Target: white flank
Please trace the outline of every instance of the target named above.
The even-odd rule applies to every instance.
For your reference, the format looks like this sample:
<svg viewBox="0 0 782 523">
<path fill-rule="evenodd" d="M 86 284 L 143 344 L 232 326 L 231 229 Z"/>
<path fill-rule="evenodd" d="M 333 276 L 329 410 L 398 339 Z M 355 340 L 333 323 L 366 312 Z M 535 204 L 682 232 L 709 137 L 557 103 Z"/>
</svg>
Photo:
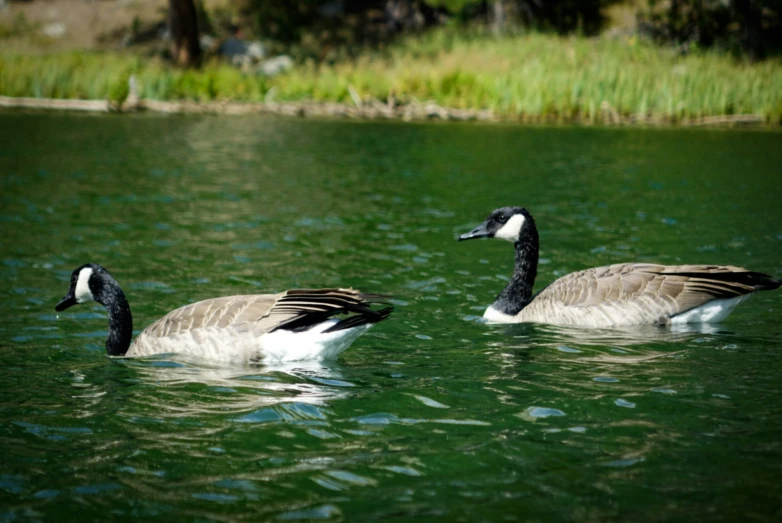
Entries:
<svg viewBox="0 0 782 523">
<path fill-rule="evenodd" d="M 213 327 L 202 329 L 187 330 L 171 336 L 160 337 L 150 336 L 144 330 L 134 341 L 125 357 L 140 357 L 161 354 L 185 354 L 196 358 L 235 363 L 260 362 L 271 364 L 309 360 L 333 360 L 372 325 L 365 325 L 329 333 L 323 332 L 338 322 L 335 318 L 321 323 L 306 331 L 296 332 L 281 330 L 259 335 L 246 325 L 235 325 L 225 328 Z"/>
<path fill-rule="evenodd" d="M 490 322 L 501 323 L 514 323 L 519 321 L 515 317 L 501 312 L 496 309 L 492 306 L 489 306 L 484 313 L 483 317 Z"/>
<path fill-rule="evenodd" d="M 751 295 L 744 295 L 733 298 L 713 300 L 705 304 L 672 317 L 671 316 L 670 324 L 700 323 L 719 322 L 726 318 L 738 304 L 748 298 Z"/>
<path fill-rule="evenodd" d="M 524 216 L 520 214 L 515 214 L 506 222 L 504 226 L 497 231 L 494 236 L 496 238 L 503 239 L 511 242 L 515 242 L 518 240 L 520 232 L 525 220 Z"/>
<path fill-rule="evenodd" d="M 78 304 L 81 304 L 94 299 L 89 287 L 89 280 L 94 270 L 88 266 L 80 271 L 75 290 L 74 296 Z"/>
<path fill-rule="evenodd" d="M 333 359 L 346 349 L 362 334 L 372 325 L 369 324 L 327 333 L 323 332 L 337 323 L 340 320 L 332 319 L 319 324 L 306 331 L 297 332 L 278 330 L 263 336 L 261 340 L 263 359 L 264 363 L 288 361 Z"/>
</svg>

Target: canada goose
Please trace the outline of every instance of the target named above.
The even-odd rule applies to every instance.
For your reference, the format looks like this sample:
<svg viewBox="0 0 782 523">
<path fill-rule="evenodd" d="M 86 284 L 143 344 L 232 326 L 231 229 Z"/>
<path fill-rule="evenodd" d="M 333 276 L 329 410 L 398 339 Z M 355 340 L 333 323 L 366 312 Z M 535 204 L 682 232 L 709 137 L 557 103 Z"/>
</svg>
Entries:
<svg viewBox="0 0 782 523">
<path fill-rule="evenodd" d="M 143 330 L 132 343 L 132 316 L 125 294 L 109 272 L 100 265 L 88 263 L 73 271 L 68 292 L 55 308 L 58 312 L 92 299 L 105 307 L 109 317 L 109 332 L 106 348 L 109 355 L 132 357 L 166 353 L 181 353 L 207 359 L 233 361 L 288 361 L 334 358 L 370 327 L 388 317 L 394 308 L 370 309 L 370 303 L 378 303 L 379 296 L 362 294 L 352 289 L 326 289 L 290 290 L 275 294 L 227 296 L 196 302 L 170 312 Z M 352 312 L 346 319 L 336 319 L 331 316 Z"/>
<path fill-rule="evenodd" d="M 515 270 L 507 286 L 485 312 L 484 317 L 489 321 L 505 323 L 531 322 L 592 327 L 609 327 L 651 324 L 670 324 L 715 322 L 724 319 L 734 307 L 755 291 L 777 289 L 782 283 L 765 274 L 734 266 L 694 265 L 669 266 L 641 263 L 627 263 L 589 269 L 569 274 L 558 279 L 533 297 L 532 291 L 538 265 L 539 239 L 534 220 L 526 209 L 518 207 L 505 207 L 494 210 L 483 223 L 472 231 L 459 236 L 459 241 L 485 237 L 503 239 L 514 243 L 516 251 Z"/>
</svg>

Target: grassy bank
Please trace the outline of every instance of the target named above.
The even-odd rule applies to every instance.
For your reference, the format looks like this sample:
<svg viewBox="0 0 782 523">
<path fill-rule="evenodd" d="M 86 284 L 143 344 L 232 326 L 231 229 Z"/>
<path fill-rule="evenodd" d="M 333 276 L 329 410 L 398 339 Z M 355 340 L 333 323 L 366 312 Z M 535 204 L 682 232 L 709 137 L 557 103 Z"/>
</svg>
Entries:
<svg viewBox="0 0 782 523">
<path fill-rule="evenodd" d="M 711 51 L 679 57 L 674 51 L 629 39 L 613 40 L 530 35 L 497 39 L 489 37 L 455 38 L 444 32 L 399 42 L 384 54 L 366 54 L 353 61 L 328 65 L 304 64 L 279 77 L 267 78 L 241 72 L 227 64 L 209 63 L 199 71 L 174 70 L 159 60 L 124 54 L 57 54 L 38 56 L 14 56 L 0 54 L 0 94 L 7 96 L 122 100 L 127 94 L 127 81 L 132 73 L 137 77 L 140 98 L 159 100 L 228 101 L 316 101 L 354 104 L 357 97 L 387 102 L 391 96 L 397 104 L 430 100 L 443 107 L 491 110 L 501 118 L 533 120 L 566 120 L 595 121 L 605 110 L 623 118 L 636 117 L 643 120 L 678 121 L 720 115 L 753 114 L 761 116 L 768 122 L 779 126 L 782 116 L 782 61 L 774 59 L 752 65 Z"/>
</svg>

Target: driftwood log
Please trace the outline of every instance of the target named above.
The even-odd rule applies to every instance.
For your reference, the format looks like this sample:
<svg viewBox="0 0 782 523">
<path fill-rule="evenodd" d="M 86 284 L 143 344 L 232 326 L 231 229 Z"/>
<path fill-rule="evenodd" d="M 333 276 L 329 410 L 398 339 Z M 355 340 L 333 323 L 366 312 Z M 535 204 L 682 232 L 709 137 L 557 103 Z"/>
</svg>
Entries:
<svg viewBox="0 0 782 523">
<path fill-rule="evenodd" d="M 0 96 L 0 108 L 102 112 L 129 112 L 146 111 L 162 113 L 224 114 L 228 115 L 269 114 L 306 117 L 322 117 L 362 119 L 381 119 L 413 121 L 428 120 L 511 122 L 536 123 L 569 123 L 623 125 L 656 125 L 709 126 L 763 125 L 768 123 L 767 117 L 751 114 L 706 116 L 701 118 L 679 119 L 654 118 L 640 114 L 621 115 L 606 102 L 602 103 L 600 112 L 592 119 L 582 115 L 569 118 L 516 115 L 505 116 L 496 114 L 490 110 L 463 109 L 442 107 L 433 102 L 413 102 L 397 105 L 392 97 L 389 103 L 383 103 L 377 100 L 361 100 L 356 97 L 351 104 L 327 102 L 275 102 L 271 100 L 261 103 L 173 101 L 146 100 L 131 96 L 122 104 L 105 100 L 83 100 L 11 97 Z"/>
</svg>

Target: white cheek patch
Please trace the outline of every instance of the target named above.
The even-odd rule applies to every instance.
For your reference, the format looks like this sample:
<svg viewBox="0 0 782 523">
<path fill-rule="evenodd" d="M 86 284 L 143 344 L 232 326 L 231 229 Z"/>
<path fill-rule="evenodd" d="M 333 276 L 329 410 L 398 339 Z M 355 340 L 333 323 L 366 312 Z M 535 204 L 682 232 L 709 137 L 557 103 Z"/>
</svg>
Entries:
<svg viewBox="0 0 782 523">
<path fill-rule="evenodd" d="M 89 287 L 89 280 L 94 270 L 88 266 L 80 271 L 75 290 L 75 298 L 78 304 L 94 299 L 93 295 Z"/>
<path fill-rule="evenodd" d="M 524 216 L 520 214 L 515 214 L 505 224 L 505 225 L 496 232 L 494 236 L 496 238 L 503 239 L 511 242 L 515 242 L 518 240 L 520 232 L 525 220 Z"/>
</svg>

